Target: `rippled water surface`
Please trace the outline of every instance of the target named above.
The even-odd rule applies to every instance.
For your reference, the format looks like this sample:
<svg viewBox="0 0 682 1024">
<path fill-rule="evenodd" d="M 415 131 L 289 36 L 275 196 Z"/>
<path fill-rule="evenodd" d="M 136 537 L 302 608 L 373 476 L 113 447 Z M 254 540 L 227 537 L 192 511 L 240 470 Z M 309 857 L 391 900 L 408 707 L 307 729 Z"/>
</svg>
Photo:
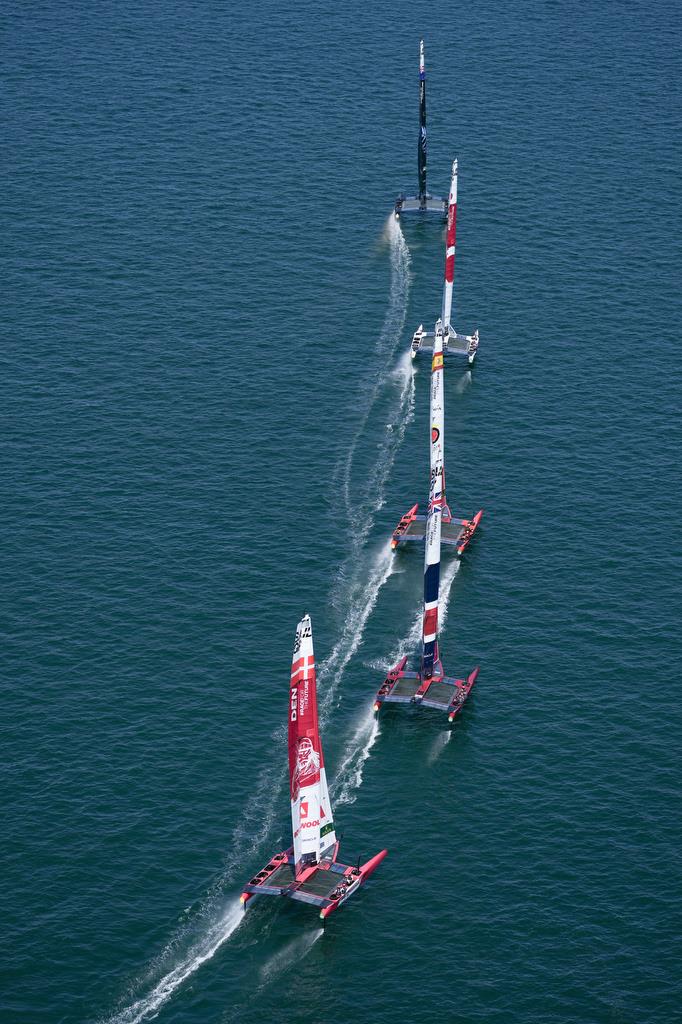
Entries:
<svg viewBox="0 0 682 1024">
<path fill-rule="evenodd" d="M 3 1024 L 200 1024 L 426 1022 L 665 1024 L 680 1019 L 679 654 L 679 205 L 680 8 L 668 0 L 464 5 L 360 4 L 10 3 L 4 17 L 3 236 L 1 648 L 3 708 Z M 399 515 L 426 493 L 428 370 L 405 357 L 411 331 L 438 313 L 444 237 L 438 225 L 396 225 L 389 215 L 394 195 L 416 179 L 416 51 L 420 33 L 427 40 L 430 187 L 446 193 L 451 158 L 461 160 L 455 324 L 482 332 L 479 362 L 471 375 L 449 364 L 446 374 L 448 497 L 463 515 L 485 507 L 484 526 L 459 569 L 447 564 L 443 661 L 453 673 L 482 664 L 475 693 L 451 734 L 438 715 L 387 709 L 376 727 L 370 701 L 392 657 L 416 650 L 422 568 L 416 551 L 391 558 L 385 543 Z M 323 931 L 313 910 L 261 900 L 239 910 L 240 885 L 289 837 L 284 721 L 292 632 L 304 611 L 313 614 L 324 741 L 344 851 L 349 858 L 391 851 L 372 881 Z"/>
</svg>

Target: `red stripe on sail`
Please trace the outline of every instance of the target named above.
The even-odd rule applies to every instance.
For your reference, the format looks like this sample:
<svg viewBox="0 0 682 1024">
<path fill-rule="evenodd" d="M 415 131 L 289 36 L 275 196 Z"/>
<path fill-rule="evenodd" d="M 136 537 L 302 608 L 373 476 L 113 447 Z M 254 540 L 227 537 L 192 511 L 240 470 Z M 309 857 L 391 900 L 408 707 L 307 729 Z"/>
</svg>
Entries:
<svg viewBox="0 0 682 1024">
<path fill-rule="evenodd" d="M 456 244 L 456 214 L 457 206 L 455 204 L 449 208 L 448 217 L 448 222 L 446 240 L 446 249 Z"/>
<path fill-rule="evenodd" d="M 437 633 L 438 623 L 438 607 L 425 611 L 424 617 L 423 636 L 431 636 Z"/>
<path fill-rule="evenodd" d="M 301 787 L 311 785 L 319 781 L 320 769 L 324 765 L 319 734 L 314 662 L 310 658 L 307 673 L 302 667 L 292 674 L 290 692 L 288 742 L 289 750 L 289 769 L 291 798 L 295 800 Z M 306 659 L 301 659 L 297 664 L 301 664 Z"/>
</svg>

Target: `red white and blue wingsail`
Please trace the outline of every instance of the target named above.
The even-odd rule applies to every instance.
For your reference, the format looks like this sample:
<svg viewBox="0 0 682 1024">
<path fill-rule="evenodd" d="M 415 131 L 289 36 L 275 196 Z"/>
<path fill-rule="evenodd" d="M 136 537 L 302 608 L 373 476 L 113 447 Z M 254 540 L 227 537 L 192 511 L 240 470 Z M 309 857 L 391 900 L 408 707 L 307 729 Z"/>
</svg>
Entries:
<svg viewBox="0 0 682 1024">
<path fill-rule="evenodd" d="M 450 723 L 457 717 L 475 682 L 479 671 L 477 666 L 464 680 L 445 676 L 440 658 L 438 639 L 439 625 L 440 569 L 442 523 L 445 505 L 444 444 L 444 390 L 443 386 L 444 364 L 442 345 L 443 333 L 440 320 L 436 326 L 431 378 L 430 403 L 430 486 L 428 511 L 422 536 L 425 540 L 422 651 L 418 672 L 407 669 L 408 655 L 403 656 L 386 677 L 375 698 L 374 708 L 377 712 L 384 703 L 413 704 L 446 711 Z M 409 528 L 425 519 L 414 514 Z M 477 524 L 482 512 L 475 519 Z"/>
<path fill-rule="evenodd" d="M 438 640 L 441 544 L 444 531 L 448 531 L 460 555 L 479 524 L 482 510 L 471 521 L 453 519 L 446 502 L 444 456 L 444 348 L 449 328 L 454 272 L 457 191 L 457 164 L 455 160 L 449 202 L 442 317 L 435 326 L 432 356 L 430 396 L 430 481 L 427 516 L 419 515 L 417 504 L 403 516 L 392 538 L 392 548 L 407 540 L 423 540 L 425 545 L 424 562 L 424 598 L 421 660 L 418 671 L 408 671 L 406 655 L 389 672 L 376 696 L 374 707 L 377 712 L 384 703 L 409 703 L 446 710 L 450 722 L 458 715 L 478 675 L 478 667 L 464 680 L 445 677 L 440 657 Z"/>
<path fill-rule="evenodd" d="M 425 539 L 423 643 L 422 664 L 422 679 L 431 679 L 438 670 L 438 616 L 441 550 L 441 530 L 445 491 L 444 458 L 444 406 L 442 332 L 437 331 L 432 363 L 430 402 L 431 441 L 430 446 L 430 487 Z"/>
<path fill-rule="evenodd" d="M 429 506 L 427 515 L 420 514 L 418 503 L 402 516 L 393 533 L 391 544 L 393 551 L 405 544 L 427 540 L 426 559 L 430 558 L 428 548 L 433 546 L 432 538 L 438 529 L 440 544 L 455 548 L 458 557 L 463 554 L 480 522 L 483 509 L 469 519 L 453 517 L 446 499 L 444 459 L 444 401 L 443 370 L 445 349 L 450 329 L 455 259 L 457 196 L 457 160 L 453 164 L 451 185 L 449 197 L 442 310 L 442 318 L 437 321 L 433 335 L 430 420 L 431 425 Z M 431 510 L 436 500 L 440 504 L 441 512 L 438 525 L 432 520 Z M 430 574 L 425 573 L 425 579 L 432 579 L 435 574 L 433 569 Z M 431 611 L 432 599 L 427 599 L 427 609 Z M 430 647 L 427 662 L 431 660 Z"/>
<path fill-rule="evenodd" d="M 289 769 L 294 858 L 297 876 L 307 866 L 320 860 L 336 843 L 318 723 L 315 665 L 311 621 L 307 614 L 297 627 L 292 661 L 289 712 Z"/>
</svg>

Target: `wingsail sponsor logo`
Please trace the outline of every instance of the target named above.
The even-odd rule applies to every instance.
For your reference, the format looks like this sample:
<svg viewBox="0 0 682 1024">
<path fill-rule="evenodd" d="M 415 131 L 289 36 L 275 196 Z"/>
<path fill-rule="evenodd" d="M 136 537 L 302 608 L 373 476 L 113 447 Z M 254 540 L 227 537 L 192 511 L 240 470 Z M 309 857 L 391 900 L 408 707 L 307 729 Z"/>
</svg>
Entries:
<svg viewBox="0 0 682 1024">
<path fill-rule="evenodd" d="M 299 686 L 299 713 L 302 719 L 305 717 L 309 701 L 309 690 L 310 680 L 305 678 Z"/>
<path fill-rule="evenodd" d="M 314 781 L 319 776 L 320 760 L 320 756 L 314 748 L 313 744 L 310 738 L 302 737 L 299 742 L 297 752 L 297 759 L 294 780 L 297 787 L 302 788 Z"/>
<path fill-rule="evenodd" d="M 440 464 L 431 469 L 430 476 L 430 495 L 432 499 L 438 492 L 438 484 L 439 478 L 444 478 L 444 469 Z"/>
<path fill-rule="evenodd" d="M 294 833 L 294 839 L 296 839 L 304 829 L 318 828 L 320 824 L 319 820 L 313 820 L 311 821 L 307 821 L 301 822 L 298 829 Z"/>
</svg>

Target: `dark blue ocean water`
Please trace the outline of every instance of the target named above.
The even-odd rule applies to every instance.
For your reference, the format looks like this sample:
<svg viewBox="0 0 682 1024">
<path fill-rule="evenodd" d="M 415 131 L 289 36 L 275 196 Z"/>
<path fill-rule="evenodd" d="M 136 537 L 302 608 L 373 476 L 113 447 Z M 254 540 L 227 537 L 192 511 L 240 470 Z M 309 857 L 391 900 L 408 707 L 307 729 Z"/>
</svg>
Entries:
<svg viewBox="0 0 682 1024">
<path fill-rule="evenodd" d="M 680 1018 L 679 582 L 679 212 L 680 6 L 671 2 L 433 4 L 121 3 L 9 3 L 3 15 L 3 337 L 0 351 L 2 760 L 2 1024 L 134 1024 L 156 1015 L 163 1024 L 473 1022 L 665 1024 Z M 444 237 L 438 225 L 397 228 L 388 216 L 396 193 L 416 179 L 416 54 L 420 33 L 427 39 L 430 187 L 446 193 L 451 158 L 461 160 L 454 320 L 460 329 L 481 328 L 481 354 L 472 375 L 447 367 L 448 497 L 463 515 L 485 507 L 485 525 L 460 568 L 445 567 L 444 665 L 457 674 L 481 662 L 480 684 L 451 735 L 438 715 L 386 712 L 375 730 L 370 701 L 392 657 L 416 649 L 422 562 L 417 552 L 390 559 L 385 542 L 402 511 L 426 495 L 428 370 L 411 371 L 405 355 L 412 330 L 439 312 Z M 390 848 L 380 872 L 323 932 L 308 908 L 256 900 L 241 919 L 239 885 L 288 839 L 284 722 L 293 629 L 304 611 L 313 614 L 324 740 L 344 852 L 350 859 Z"/>
</svg>

